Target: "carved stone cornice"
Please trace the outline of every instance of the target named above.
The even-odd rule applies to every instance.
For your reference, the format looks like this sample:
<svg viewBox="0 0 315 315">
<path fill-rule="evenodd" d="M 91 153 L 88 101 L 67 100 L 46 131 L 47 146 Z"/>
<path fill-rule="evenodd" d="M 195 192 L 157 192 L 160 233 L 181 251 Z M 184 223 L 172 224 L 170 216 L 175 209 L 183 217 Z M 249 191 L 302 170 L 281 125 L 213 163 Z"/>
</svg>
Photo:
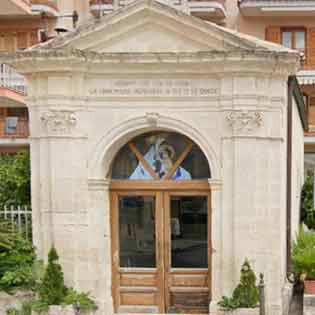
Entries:
<svg viewBox="0 0 315 315">
<path fill-rule="evenodd" d="M 296 73 L 298 59 L 295 55 L 281 52 L 261 51 L 251 52 L 253 51 L 226 51 L 222 52 L 218 51 L 196 52 L 160 53 L 100 53 L 89 51 L 84 51 L 77 49 L 49 49 L 47 50 L 39 50 L 10 53 L 4 53 L 0 55 L 0 63 L 5 63 L 13 66 L 22 74 L 26 74 L 47 71 L 59 71 L 65 68 L 69 71 L 69 63 L 72 70 L 89 71 L 90 67 L 93 65 L 102 71 L 108 71 L 108 65 L 116 65 L 117 72 L 117 64 L 122 63 L 140 64 L 147 63 L 164 65 L 168 70 L 171 65 L 199 63 L 215 66 L 213 71 L 209 71 L 207 66 L 197 71 L 203 73 L 215 72 L 219 74 L 231 73 L 230 67 L 233 66 L 234 72 L 243 72 L 245 68 L 247 72 L 278 75 L 287 76 L 292 73 Z M 220 62 L 225 62 L 225 68 L 220 67 Z"/>
<path fill-rule="evenodd" d="M 245 131 L 250 132 L 260 128 L 263 124 L 263 115 L 261 112 L 254 110 L 235 110 L 227 112 L 226 119 L 228 123 L 233 130 L 238 132 Z"/>
<path fill-rule="evenodd" d="M 67 109 L 49 109 L 41 114 L 41 119 L 44 128 L 48 135 L 63 135 L 65 136 L 70 135 L 77 122 L 77 119 L 74 111 Z"/>
</svg>

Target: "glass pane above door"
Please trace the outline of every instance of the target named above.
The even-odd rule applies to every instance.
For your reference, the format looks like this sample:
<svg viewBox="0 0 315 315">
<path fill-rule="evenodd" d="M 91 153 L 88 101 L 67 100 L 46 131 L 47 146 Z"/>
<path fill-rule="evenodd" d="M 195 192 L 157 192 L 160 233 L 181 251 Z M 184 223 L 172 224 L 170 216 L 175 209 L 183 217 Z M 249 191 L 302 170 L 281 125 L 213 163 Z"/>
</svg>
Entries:
<svg viewBox="0 0 315 315">
<path fill-rule="evenodd" d="M 208 268 L 208 198 L 205 196 L 172 196 L 170 201 L 171 235 L 171 268 Z"/>
<path fill-rule="evenodd" d="M 156 267 L 156 253 L 155 240 L 156 236 L 155 229 L 155 196 L 123 196 L 119 198 L 119 233 L 120 255 L 120 267 L 128 267 L 151 268 Z"/>
<path fill-rule="evenodd" d="M 207 179 L 211 177 L 209 165 L 207 160 L 200 148 L 184 135 L 172 132 L 160 131 L 162 132 L 152 132 L 141 135 L 135 138 L 124 146 L 118 153 L 113 163 L 112 170 L 112 178 L 122 180 L 161 180 L 165 179 L 178 181 L 182 180 Z"/>
</svg>

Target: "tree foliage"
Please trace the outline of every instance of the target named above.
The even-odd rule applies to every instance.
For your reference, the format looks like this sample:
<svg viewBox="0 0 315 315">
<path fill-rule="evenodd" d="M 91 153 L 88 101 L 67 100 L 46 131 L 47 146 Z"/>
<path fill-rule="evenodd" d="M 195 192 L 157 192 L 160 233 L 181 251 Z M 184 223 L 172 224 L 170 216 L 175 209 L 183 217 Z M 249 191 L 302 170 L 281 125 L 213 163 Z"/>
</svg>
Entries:
<svg viewBox="0 0 315 315">
<path fill-rule="evenodd" d="M 32 244 L 28 241 L 19 236 L 13 241 L 12 246 L 6 247 L 0 247 L 0 289 L 9 293 L 15 290 L 20 289 L 30 289 L 34 287 L 35 283 L 34 270 L 36 258 L 35 250 Z"/>
<path fill-rule="evenodd" d="M 301 197 L 301 221 L 305 223 L 306 226 L 310 229 L 315 229 L 315 212 L 313 199 L 314 175 L 313 171 L 309 170 L 306 175 L 305 181 L 303 187 Z"/>
<path fill-rule="evenodd" d="M 30 193 L 30 157 L 28 152 L 20 152 L 15 154 L 0 154 L 0 211 L 6 206 L 30 205 L 31 196 Z"/>
<path fill-rule="evenodd" d="M 304 274 L 308 280 L 315 280 L 315 232 L 311 231 L 305 232 L 302 227 L 293 245 L 292 251 L 292 255 L 293 271 L 298 275 Z"/>
</svg>

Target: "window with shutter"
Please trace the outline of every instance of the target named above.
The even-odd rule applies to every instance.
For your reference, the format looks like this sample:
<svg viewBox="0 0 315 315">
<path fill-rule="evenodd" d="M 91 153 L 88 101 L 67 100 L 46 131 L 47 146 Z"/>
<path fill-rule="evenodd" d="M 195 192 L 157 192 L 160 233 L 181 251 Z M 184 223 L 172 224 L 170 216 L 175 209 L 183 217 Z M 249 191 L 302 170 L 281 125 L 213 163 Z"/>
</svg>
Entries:
<svg viewBox="0 0 315 315">
<path fill-rule="evenodd" d="M 25 32 L 19 32 L 17 35 L 17 49 L 21 49 L 20 50 L 27 48 L 27 33 Z"/>
<path fill-rule="evenodd" d="M 4 52 L 5 50 L 5 36 L 2 32 L 2 35 L 0 32 L 0 52 Z"/>
<path fill-rule="evenodd" d="M 308 122 L 310 129 L 312 129 L 313 131 L 315 124 L 315 96 L 313 95 L 308 97 Z"/>
<path fill-rule="evenodd" d="M 30 37 L 30 42 L 31 46 L 32 46 L 38 43 L 39 42 L 38 39 L 38 32 L 36 31 L 32 31 Z"/>
<path fill-rule="evenodd" d="M 315 106 L 315 96 L 311 96 L 310 98 L 309 96 L 309 106 Z"/>
<path fill-rule="evenodd" d="M 315 28 L 309 28 L 307 34 L 307 65 L 315 67 Z"/>
<path fill-rule="evenodd" d="M 281 30 L 279 26 L 270 26 L 266 28 L 266 35 L 265 33 L 266 40 L 274 43 L 281 44 Z"/>
<path fill-rule="evenodd" d="M 305 29 L 301 28 L 282 28 L 281 31 L 281 44 L 286 47 L 288 48 L 295 49 L 303 53 L 305 53 L 306 41 L 306 33 Z"/>
<path fill-rule="evenodd" d="M 15 43 L 14 38 L 12 33 L 8 33 L 10 34 L 6 34 L 5 37 L 4 42 L 5 50 L 9 52 L 13 52 L 15 49 Z"/>
</svg>

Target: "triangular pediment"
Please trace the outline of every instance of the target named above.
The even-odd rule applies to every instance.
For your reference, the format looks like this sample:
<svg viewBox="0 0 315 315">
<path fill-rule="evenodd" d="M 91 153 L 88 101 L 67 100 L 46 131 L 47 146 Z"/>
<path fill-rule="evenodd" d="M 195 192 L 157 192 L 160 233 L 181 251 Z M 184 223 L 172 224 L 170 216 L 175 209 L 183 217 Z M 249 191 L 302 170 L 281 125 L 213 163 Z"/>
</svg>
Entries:
<svg viewBox="0 0 315 315">
<path fill-rule="evenodd" d="M 225 52 L 230 51 L 245 50 L 249 51 L 258 50 L 282 52 L 286 49 L 281 46 L 265 42 L 250 36 L 241 34 L 191 16 L 179 11 L 164 4 L 151 0 L 139 0 L 128 6 L 99 19 L 90 22 L 79 27 L 76 31 L 55 39 L 49 42 L 33 47 L 33 49 L 55 49 L 70 48 L 101 53 L 125 53 L 139 52 L 143 53 L 166 52 L 191 52 L 208 51 Z"/>
<path fill-rule="evenodd" d="M 181 52 L 187 52 L 204 51 L 213 49 L 215 47 L 211 47 L 211 43 L 207 44 L 197 39 L 191 38 L 157 23 L 148 21 L 140 25 L 119 34 L 114 34 L 105 40 L 90 46 L 87 49 L 101 53 L 106 52 Z"/>
</svg>

